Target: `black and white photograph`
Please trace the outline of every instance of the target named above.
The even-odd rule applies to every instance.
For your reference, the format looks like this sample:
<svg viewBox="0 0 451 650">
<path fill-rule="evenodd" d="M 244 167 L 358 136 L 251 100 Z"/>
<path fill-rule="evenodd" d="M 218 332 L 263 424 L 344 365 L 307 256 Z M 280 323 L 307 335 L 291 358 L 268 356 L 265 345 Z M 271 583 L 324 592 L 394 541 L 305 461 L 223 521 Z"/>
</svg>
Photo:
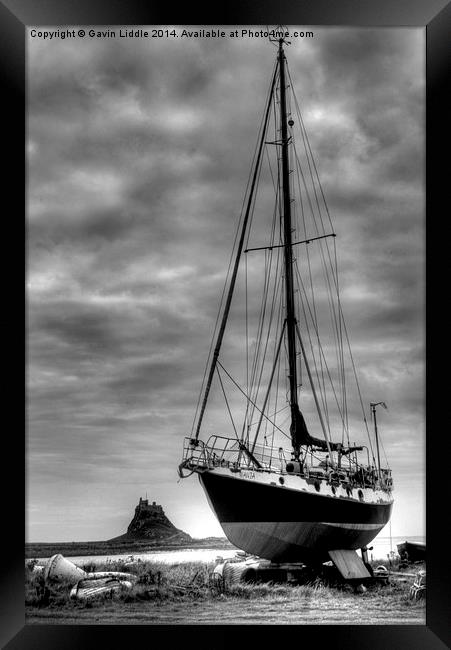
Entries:
<svg viewBox="0 0 451 650">
<path fill-rule="evenodd" d="M 25 607 L 26 624 L 190 625 L 426 625 L 425 285 L 425 29 L 421 27 L 345 27 L 294 25 L 126 26 L 27 26 L 26 224 L 27 372 Z"/>
</svg>

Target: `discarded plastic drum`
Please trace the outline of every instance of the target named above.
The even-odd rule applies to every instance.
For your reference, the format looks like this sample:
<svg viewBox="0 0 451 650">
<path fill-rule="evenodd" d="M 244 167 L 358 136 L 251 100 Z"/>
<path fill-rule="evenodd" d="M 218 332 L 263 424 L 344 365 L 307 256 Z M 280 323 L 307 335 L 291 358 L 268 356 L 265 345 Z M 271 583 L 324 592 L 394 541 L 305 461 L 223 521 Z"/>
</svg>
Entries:
<svg viewBox="0 0 451 650">
<path fill-rule="evenodd" d="M 45 580 L 71 580 L 75 582 L 87 576 L 86 572 L 65 558 L 60 554 L 56 554 L 49 559 L 44 569 L 44 576 Z"/>
<path fill-rule="evenodd" d="M 130 589 L 132 587 L 132 583 L 128 581 L 120 580 L 113 578 L 88 579 L 80 580 L 71 590 L 70 595 L 71 598 L 84 599 L 89 599 L 101 595 L 109 596 L 113 594 L 113 592 L 118 591 L 124 588 Z"/>
<path fill-rule="evenodd" d="M 256 570 L 258 570 L 258 562 L 249 563 L 249 561 L 244 562 L 225 562 L 222 566 L 222 574 L 224 581 L 230 583 L 230 584 L 249 581 L 256 577 Z M 215 572 L 218 567 L 216 567 Z"/>
<path fill-rule="evenodd" d="M 230 583 L 237 583 L 241 581 L 244 571 L 248 568 L 243 561 L 239 563 L 228 563 L 224 565 L 223 572 L 224 581 Z"/>
</svg>

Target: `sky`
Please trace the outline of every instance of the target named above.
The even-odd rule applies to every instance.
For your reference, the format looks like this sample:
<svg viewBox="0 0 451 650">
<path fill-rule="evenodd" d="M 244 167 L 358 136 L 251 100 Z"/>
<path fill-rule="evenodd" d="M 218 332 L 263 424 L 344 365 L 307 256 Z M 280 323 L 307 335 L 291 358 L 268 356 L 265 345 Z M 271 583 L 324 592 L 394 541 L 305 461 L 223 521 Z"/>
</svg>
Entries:
<svg viewBox="0 0 451 650">
<path fill-rule="evenodd" d="M 196 477 L 180 481 L 177 474 L 184 438 L 190 434 L 204 368 L 276 53 L 265 38 L 229 37 L 229 26 L 223 39 L 179 37 L 149 38 L 119 38 L 119 27 L 115 37 L 48 39 L 28 36 L 27 204 L 27 380 L 26 501 L 27 541 L 80 541 L 108 539 L 125 532 L 140 495 L 161 504 L 174 525 L 195 537 L 223 535 Z M 338 234 L 343 309 L 366 401 L 387 401 L 388 410 L 378 410 L 378 425 L 395 483 L 392 535 L 425 535 L 424 203 L 425 31 L 407 28 L 304 28 L 314 32 L 313 38 L 292 38 L 286 54 L 330 211 Z"/>
</svg>

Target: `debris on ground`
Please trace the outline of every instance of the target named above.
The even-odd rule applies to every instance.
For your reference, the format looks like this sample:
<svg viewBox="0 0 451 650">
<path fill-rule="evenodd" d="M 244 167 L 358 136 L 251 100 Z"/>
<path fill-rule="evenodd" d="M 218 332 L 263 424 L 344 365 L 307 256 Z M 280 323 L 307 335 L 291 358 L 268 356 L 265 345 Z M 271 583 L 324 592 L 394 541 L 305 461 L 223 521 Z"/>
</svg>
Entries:
<svg viewBox="0 0 451 650">
<path fill-rule="evenodd" d="M 85 571 L 70 561 L 60 554 L 55 554 L 47 562 L 44 568 L 44 577 L 45 581 L 77 581 L 88 575 Z"/>
<path fill-rule="evenodd" d="M 295 564 L 284 563 L 276 564 L 245 553 L 237 553 L 235 557 L 225 559 L 219 555 L 216 559 L 215 565 L 210 575 L 210 587 L 222 593 L 228 585 L 246 582 L 269 582 L 295 584 L 311 584 L 315 578 L 323 580 L 326 584 L 338 586 L 344 583 L 332 561 L 323 563 L 316 573 L 313 569 L 299 563 Z M 367 592 L 368 585 L 374 584 L 389 585 L 394 580 L 398 583 L 406 582 L 406 589 L 410 589 L 410 597 L 416 600 L 425 596 L 426 582 L 426 571 L 422 569 L 416 573 L 408 573 L 404 571 L 394 571 L 386 566 L 381 564 L 374 569 L 367 567 L 372 576 L 364 580 L 349 580 L 348 584 L 352 587 L 355 593 L 363 594 Z M 415 583 L 411 586 L 411 578 L 415 578 Z"/>
<path fill-rule="evenodd" d="M 88 599 L 101 594 L 106 595 L 110 595 L 115 591 L 122 589 L 131 589 L 134 583 L 138 580 L 138 576 L 134 573 L 114 571 L 87 572 L 60 554 L 56 554 L 49 558 L 44 566 L 39 565 L 33 561 L 27 564 L 27 568 L 33 573 L 40 575 L 43 579 L 43 589 L 47 583 L 63 582 L 67 582 L 72 585 L 70 596 L 71 598 Z"/>
<path fill-rule="evenodd" d="M 378 565 L 373 571 L 373 578 L 382 583 L 383 584 L 388 584 L 390 575 L 389 571 L 386 566 L 382 565 Z"/>
<path fill-rule="evenodd" d="M 75 584 L 70 591 L 70 598 L 76 598 L 82 600 L 86 600 L 100 595 L 111 596 L 115 591 L 119 591 L 122 589 L 131 589 L 132 585 L 132 582 L 119 579 L 111 576 L 101 578 L 91 577 L 81 580 Z"/>
<path fill-rule="evenodd" d="M 411 599 L 418 600 L 425 597 L 426 589 L 426 570 L 420 570 L 417 575 L 413 584 L 410 589 L 410 593 L 409 594 Z"/>
<path fill-rule="evenodd" d="M 111 571 L 103 571 L 101 572 L 91 572 L 87 574 L 89 578 L 94 578 L 98 579 L 105 578 L 115 578 L 121 580 L 136 581 L 139 577 L 135 574 L 127 572 Z"/>
</svg>

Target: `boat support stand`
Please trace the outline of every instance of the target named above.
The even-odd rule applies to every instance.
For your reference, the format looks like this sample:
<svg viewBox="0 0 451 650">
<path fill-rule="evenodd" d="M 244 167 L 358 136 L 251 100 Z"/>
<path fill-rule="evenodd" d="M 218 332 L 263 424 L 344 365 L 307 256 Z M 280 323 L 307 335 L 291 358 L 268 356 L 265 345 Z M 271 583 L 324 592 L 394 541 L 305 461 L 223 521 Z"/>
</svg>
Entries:
<svg viewBox="0 0 451 650">
<path fill-rule="evenodd" d="M 373 574 L 372 568 L 368 561 L 368 550 L 366 546 L 361 549 L 362 557 L 361 559 L 355 550 L 343 549 L 332 550 L 328 552 L 330 558 L 341 575 L 346 581 L 350 581 L 354 586 L 354 590 L 359 593 L 366 591 L 366 587 L 359 581 L 371 578 Z"/>
</svg>

